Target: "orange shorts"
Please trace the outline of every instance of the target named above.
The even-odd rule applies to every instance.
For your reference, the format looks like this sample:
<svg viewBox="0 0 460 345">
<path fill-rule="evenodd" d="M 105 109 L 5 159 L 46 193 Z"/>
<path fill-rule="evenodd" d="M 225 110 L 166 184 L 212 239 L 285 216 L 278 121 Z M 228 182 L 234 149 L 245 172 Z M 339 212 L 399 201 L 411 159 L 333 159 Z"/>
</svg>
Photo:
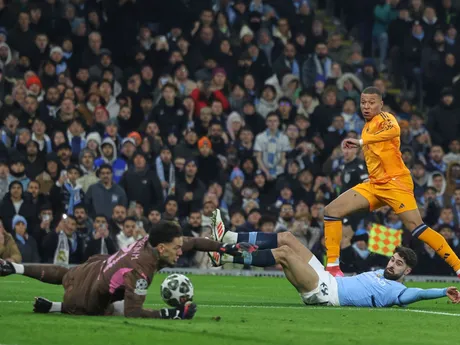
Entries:
<svg viewBox="0 0 460 345">
<path fill-rule="evenodd" d="M 402 213 L 406 211 L 414 210 L 418 208 L 413 192 L 414 187 L 412 179 L 410 175 L 406 175 L 393 178 L 388 182 L 384 184 L 375 184 L 368 181 L 357 185 L 352 189 L 367 199 L 370 205 L 370 211 L 372 211 L 386 205 L 390 206 L 396 214 Z"/>
</svg>

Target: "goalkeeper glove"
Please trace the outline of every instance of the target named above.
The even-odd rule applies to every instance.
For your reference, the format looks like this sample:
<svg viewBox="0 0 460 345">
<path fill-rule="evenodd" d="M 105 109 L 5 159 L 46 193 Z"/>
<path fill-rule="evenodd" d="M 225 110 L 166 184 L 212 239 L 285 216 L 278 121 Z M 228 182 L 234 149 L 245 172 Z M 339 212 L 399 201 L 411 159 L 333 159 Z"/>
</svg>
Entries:
<svg viewBox="0 0 460 345">
<path fill-rule="evenodd" d="M 249 254 L 255 252 L 258 248 L 258 246 L 244 242 L 240 242 L 242 243 L 230 244 L 222 244 L 218 251 L 221 254 L 228 254 L 234 256 L 240 256 L 244 254 Z"/>
<path fill-rule="evenodd" d="M 163 319 L 173 319 L 177 320 L 182 319 L 192 319 L 194 316 L 197 310 L 197 306 L 196 304 L 189 301 L 182 305 L 176 308 L 164 308 L 160 310 L 162 320 Z"/>
</svg>

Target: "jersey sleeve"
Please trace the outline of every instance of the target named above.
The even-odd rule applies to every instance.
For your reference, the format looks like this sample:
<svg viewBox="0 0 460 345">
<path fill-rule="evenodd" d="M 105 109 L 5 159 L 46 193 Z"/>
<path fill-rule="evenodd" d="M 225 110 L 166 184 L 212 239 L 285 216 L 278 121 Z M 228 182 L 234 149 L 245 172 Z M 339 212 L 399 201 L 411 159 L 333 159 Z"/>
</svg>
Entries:
<svg viewBox="0 0 460 345">
<path fill-rule="evenodd" d="M 133 270 L 124 274 L 124 284 L 125 288 L 124 301 L 124 315 L 127 317 L 161 318 L 160 311 L 156 311 L 147 309 L 143 309 L 143 305 L 145 301 L 149 284 L 146 275 L 142 272 L 138 270 Z"/>
<path fill-rule="evenodd" d="M 372 144 L 376 143 L 390 140 L 400 135 L 400 128 L 398 123 L 396 119 L 393 115 L 386 113 L 382 113 L 378 115 L 378 119 L 377 130 L 373 133 L 368 133 L 367 131 L 363 131 L 362 135 L 363 145 Z"/>
<path fill-rule="evenodd" d="M 410 288 L 406 288 L 399 294 L 396 305 L 404 306 L 421 300 L 435 299 L 445 297 L 447 293 L 447 289 L 430 289 Z"/>
</svg>

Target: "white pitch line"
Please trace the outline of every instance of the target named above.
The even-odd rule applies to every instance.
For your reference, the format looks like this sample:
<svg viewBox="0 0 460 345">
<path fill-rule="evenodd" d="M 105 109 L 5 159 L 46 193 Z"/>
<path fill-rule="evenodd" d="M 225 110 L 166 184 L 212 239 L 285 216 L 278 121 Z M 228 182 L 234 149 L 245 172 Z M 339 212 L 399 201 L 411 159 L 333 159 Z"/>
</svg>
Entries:
<svg viewBox="0 0 460 345">
<path fill-rule="evenodd" d="M 460 313 L 441 312 L 425 310 L 415 309 L 393 308 L 364 308 L 342 307 L 344 308 L 336 307 L 310 306 L 294 306 L 254 305 L 220 305 L 198 304 L 199 307 L 210 308 L 242 308 L 265 309 L 304 309 L 323 310 L 346 311 L 365 311 L 380 312 L 407 312 L 423 314 L 439 315 L 456 317 L 460 317 Z M 0 303 L 19 304 L 25 303 L 30 304 L 34 302 L 32 301 L 0 300 Z M 145 306 L 166 306 L 163 304 L 153 303 L 149 303 Z"/>
</svg>

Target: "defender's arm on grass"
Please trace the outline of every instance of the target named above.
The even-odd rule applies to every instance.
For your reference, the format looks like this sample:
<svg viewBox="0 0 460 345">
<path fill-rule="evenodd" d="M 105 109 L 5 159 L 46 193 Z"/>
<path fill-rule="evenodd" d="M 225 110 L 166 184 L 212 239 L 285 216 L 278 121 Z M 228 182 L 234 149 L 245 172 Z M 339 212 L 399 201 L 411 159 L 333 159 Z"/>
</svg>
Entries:
<svg viewBox="0 0 460 345">
<path fill-rule="evenodd" d="M 412 288 L 408 288 L 403 291 L 398 298 L 400 305 L 407 305 L 419 301 L 423 300 L 436 299 L 444 297 L 448 297 L 452 302 L 456 304 L 460 302 L 460 294 L 456 287 L 451 287 L 443 289 L 428 289 Z"/>
</svg>

